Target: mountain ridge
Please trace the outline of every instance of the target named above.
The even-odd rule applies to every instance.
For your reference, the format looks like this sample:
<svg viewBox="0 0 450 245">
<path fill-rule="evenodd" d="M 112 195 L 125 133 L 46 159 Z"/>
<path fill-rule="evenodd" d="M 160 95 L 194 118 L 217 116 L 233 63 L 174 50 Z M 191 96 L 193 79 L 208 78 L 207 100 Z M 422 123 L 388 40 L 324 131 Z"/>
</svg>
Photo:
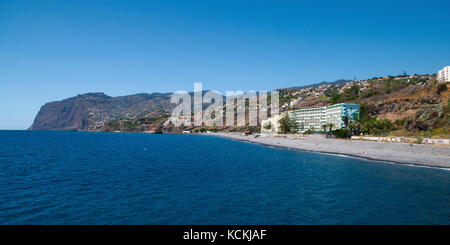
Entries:
<svg viewBox="0 0 450 245">
<path fill-rule="evenodd" d="M 141 93 L 130 95 L 113 97 L 109 96 L 102 92 L 90 92 L 58 101 L 48 102 L 41 107 L 34 120 L 32 125 L 27 129 L 32 130 L 72 130 L 93 131 L 100 130 L 106 121 L 110 121 L 117 120 L 124 117 L 131 118 L 152 116 L 166 112 L 172 109 L 174 105 L 170 103 L 170 93 Z"/>
</svg>

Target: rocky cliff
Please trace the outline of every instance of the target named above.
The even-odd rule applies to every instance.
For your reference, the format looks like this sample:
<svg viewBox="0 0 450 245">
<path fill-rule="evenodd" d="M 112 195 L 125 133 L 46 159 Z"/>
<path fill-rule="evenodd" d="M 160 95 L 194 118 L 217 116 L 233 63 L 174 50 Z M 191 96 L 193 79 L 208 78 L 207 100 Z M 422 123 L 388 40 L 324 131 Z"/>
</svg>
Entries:
<svg viewBox="0 0 450 245">
<path fill-rule="evenodd" d="M 149 94 L 142 93 L 128 96 L 112 97 L 102 93 L 87 93 L 60 101 L 50 102 L 42 106 L 29 130 L 70 130 L 93 131 L 100 130 L 106 122 L 118 120 L 122 118 L 156 117 L 170 112 L 175 105 L 170 103 L 170 94 L 155 93 Z"/>
</svg>

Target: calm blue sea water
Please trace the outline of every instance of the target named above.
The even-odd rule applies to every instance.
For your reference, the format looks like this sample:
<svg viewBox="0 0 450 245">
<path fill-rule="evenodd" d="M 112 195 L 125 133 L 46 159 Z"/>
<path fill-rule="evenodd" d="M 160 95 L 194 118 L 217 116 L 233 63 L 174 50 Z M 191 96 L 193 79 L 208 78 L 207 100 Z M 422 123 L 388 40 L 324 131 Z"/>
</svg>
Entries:
<svg viewBox="0 0 450 245">
<path fill-rule="evenodd" d="M 450 224 L 450 171 L 445 170 L 398 165 L 320 154 L 278 149 L 209 136 L 191 135 L 159 135 L 104 133 L 0 131 L 0 224 Z"/>
</svg>

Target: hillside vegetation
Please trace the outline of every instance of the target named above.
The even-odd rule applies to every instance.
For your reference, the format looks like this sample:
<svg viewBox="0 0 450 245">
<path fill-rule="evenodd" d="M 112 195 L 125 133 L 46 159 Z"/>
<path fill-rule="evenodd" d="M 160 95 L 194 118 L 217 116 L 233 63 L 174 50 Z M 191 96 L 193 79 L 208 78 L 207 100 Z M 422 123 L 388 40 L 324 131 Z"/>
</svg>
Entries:
<svg viewBox="0 0 450 245">
<path fill-rule="evenodd" d="M 391 76 L 360 81 L 353 81 L 338 85 L 324 85 L 297 90 L 293 89 L 282 90 L 285 98 L 289 98 L 283 106 L 283 110 L 289 110 L 306 107 L 328 105 L 338 103 L 355 103 L 361 105 L 360 122 L 348 125 L 349 133 L 357 135 L 361 133 L 373 135 L 421 136 L 432 137 L 450 137 L 449 126 L 449 104 L 450 92 L 447 83 L 441 83 L 437 82 L 434 75 L 428 75 L 420 76 L 414 75 L 412 76 Z M 294 101 L 298 103 L 289 103 Z"/>
</svg>

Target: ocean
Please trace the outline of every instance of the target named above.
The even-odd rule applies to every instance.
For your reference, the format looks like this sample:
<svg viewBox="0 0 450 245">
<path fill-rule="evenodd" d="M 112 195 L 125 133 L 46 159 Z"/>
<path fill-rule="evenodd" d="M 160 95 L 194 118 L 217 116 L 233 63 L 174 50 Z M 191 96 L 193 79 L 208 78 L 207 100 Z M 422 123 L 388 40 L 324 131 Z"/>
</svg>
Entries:
<svg viewBox="0 0 450 245">
<path fill-rule="evenodd" d="M 450 224 L 450 171 L 442 169 L 418 167 L 323 154 L 274 148 L 205 135 L 159 135 L 124 133 L 59 132 L 43 131 L 0 131 L 0 224 L 268 224 Z"/>
</svg>

